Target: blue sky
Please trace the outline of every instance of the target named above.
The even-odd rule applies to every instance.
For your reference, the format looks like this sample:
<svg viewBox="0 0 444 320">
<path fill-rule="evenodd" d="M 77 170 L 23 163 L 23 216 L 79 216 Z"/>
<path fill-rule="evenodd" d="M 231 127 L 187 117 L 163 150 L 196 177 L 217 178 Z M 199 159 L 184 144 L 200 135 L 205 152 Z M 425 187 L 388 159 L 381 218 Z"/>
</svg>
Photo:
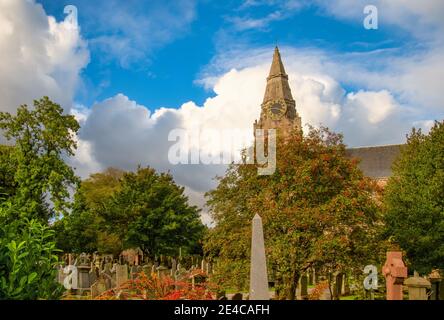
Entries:
<svg viewBox="0 0 444 320">
<path fill-rule="evenodd" d="M 184 102 L 191 100 L 201 105 L 213 93 L 197 83 L 202 71 L 212 60 L 214 56 L 234 48 L 273 47 L 276 43 L 280 46 L 307 47 L 319 48 L 339 54 L 343 52 L 358 52 L 392 48 L 408 48 L 416 45 L 415 40 L 410 33 L 395 26 L 387 26 L 381 18 L 379 30 L 365 30 L 359 20 L 346 21 L 337 19 L 325 12 L 325 9 L 315 5 L 287 9 L 278 1 L 251 2 L 235 1 L 187 1 L 186 8 L 175 9 L 177 1 L 126 1 L 115 4 L 109 1 L 67 0 L 60 1 L 48 0 L 40 0 L 47 14 L 52 15 L 59 21 L 65 18 L 63 10 L 66 5 L 73 4 L 78 8 L 78 18 L 83 38 L 89 41 L 90 62 L 82 72 L 83 86 L 76 92 L 75 101 L 89 107 L 95 102 L 123 92 L 132 99 L 153 110 L 160 107 L 178 108 Z M 172 12 L 166 17 L 162 24 L 162 28 L 171 28 L 172 33 L 165 36 L 156 36 L 158 43 L 151 44 L 150 33 L 138 28 L 126 30 L 126 24 L 114 24 L 107 19 L 97 18 L 107 14 L 119 16 L 122 12 L 137 13 L 136 19 L 153 19 L 153 13 L 163 6 Z M 122 57 L 104 50 L 94 42 L 96 38 L 104 36 L 127 37 L 135 50 L 140 50 L 141 54 L 122 62 Z M 236 25 L 236 21 L 263 21 L 274 12 L 280 12 L 283 16 L 253 28 L 244 29 Z M 169 20 L 182 20 L 182 11 L 190 11 L 191 18 L 176 27 L 171 27 Z M 131 30 L 147 35 L 146 39 L 138 40 Z M 346 89 L 357 89 L 346 83 Z M 103 8 L 112 6 L 111 13 Z M 152 33 L 160 33 L 158 29 Z"/>
</svg>

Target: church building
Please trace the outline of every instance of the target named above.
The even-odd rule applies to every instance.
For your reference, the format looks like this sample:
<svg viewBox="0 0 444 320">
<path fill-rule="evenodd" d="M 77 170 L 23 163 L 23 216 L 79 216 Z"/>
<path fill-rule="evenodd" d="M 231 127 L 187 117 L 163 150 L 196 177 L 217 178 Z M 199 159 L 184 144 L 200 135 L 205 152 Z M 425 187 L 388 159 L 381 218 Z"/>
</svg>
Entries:
<svg viewBox="0 0 444 320">
<path fill-rule="evenodd" d="M 285 70 L 278 47 L 276 47 L 274 53 L 269 75 L 267 78 L 267 83 L 264 98 L 261 107 L 260 119 L 255 121 L 254 126 L 254 130 L 259 129 L 276 129 L 278 135 L 284 135 L 294 130 L 302 130 L 302 123 L 301 118 L 297 112 L 296 103 L 292 95 L 288 76 Z M 382 186 L 386 185 L 387 180 L 391 175 L 391 167 L 393 162 L 399 154 L 401 145 L 386 145 L 384 146 L 378 146 L 351 148 L 346 150 L 347 156 L 351 158 L 357 158 L 361 160 L 359 166 L 365 175 L 376 180 Z"/>
</svg>

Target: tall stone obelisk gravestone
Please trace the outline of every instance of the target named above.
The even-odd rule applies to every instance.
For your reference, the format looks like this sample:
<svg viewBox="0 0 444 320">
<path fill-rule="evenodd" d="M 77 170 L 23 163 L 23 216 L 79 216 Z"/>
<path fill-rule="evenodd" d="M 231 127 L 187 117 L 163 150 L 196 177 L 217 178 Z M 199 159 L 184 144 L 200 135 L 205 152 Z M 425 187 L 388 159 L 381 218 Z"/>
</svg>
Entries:
<svg viewBox="0 0 444 320">
<path fill-rule="evenodd" d="M 268 280 L 264 241 L 262 221 L 261 217 L 257 213 L 252 221 L 252 232 L 251 255 L 250 280 L 250 287 L 249 300 L 269 300 L 270 298 L 268 287 Z"/>
</svg>

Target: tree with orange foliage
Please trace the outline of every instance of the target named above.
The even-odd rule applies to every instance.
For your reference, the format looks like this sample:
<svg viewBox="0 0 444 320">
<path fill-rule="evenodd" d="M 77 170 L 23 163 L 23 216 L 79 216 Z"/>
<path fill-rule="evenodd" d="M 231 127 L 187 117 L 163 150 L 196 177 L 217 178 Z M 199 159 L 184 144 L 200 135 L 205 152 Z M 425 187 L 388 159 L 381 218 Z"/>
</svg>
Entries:
<svg viewBox="0 0 444 320">
<path fill-rule="evenodd" d="M 245 287 L 248 282 L 251 230 L 251 220 L 256 213 L 260 214 L 263 220 L 266 251 L 270 274 L 278 283 L 276 289 L 277 299 L 294 299 L 298 278 L 312 266 L 329 273 L 353 268 L 360 269 L 367 263 L 375 262 L 379 256 L 381 220 L 378 204 L 374 198 L 377 193 L 376 184 L 364 176 L 357 166 L 357 162 L 346 157 L 342 136 L 331 132 L 327 128 L 315 129 L 311 128 L 307 137 L 295 132 L 286 140 L 278 139 L 276 148 L 277 156 L 277 168 L 272 176 L 258 176 L 256 165 L 244 164 L 230 166 L 224 177 L 220 177 L 218 187 L 208 193 L 208 204 L 216 224 L 207 237 L 204 247 L 208 255 L 216 261 L 215 276 L 223 287 Z"/>
</svg>

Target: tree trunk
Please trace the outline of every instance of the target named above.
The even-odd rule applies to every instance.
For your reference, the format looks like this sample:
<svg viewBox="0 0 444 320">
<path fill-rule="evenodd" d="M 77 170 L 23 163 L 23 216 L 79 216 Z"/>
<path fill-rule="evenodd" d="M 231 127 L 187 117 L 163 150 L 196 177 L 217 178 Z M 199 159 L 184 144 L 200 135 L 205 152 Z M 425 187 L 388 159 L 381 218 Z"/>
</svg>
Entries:
<svg viewBox="0 0 444 320">
<path fill-rule="evenodd" d="M 288 288 L 287 293 L 287 300 L 296 300 L 296 293 L 297 285 L 300 276 L 298 271 L 294 270 L 291 275 L 289 281 L 289 285 L 286 287 Z"/>
</svg>

